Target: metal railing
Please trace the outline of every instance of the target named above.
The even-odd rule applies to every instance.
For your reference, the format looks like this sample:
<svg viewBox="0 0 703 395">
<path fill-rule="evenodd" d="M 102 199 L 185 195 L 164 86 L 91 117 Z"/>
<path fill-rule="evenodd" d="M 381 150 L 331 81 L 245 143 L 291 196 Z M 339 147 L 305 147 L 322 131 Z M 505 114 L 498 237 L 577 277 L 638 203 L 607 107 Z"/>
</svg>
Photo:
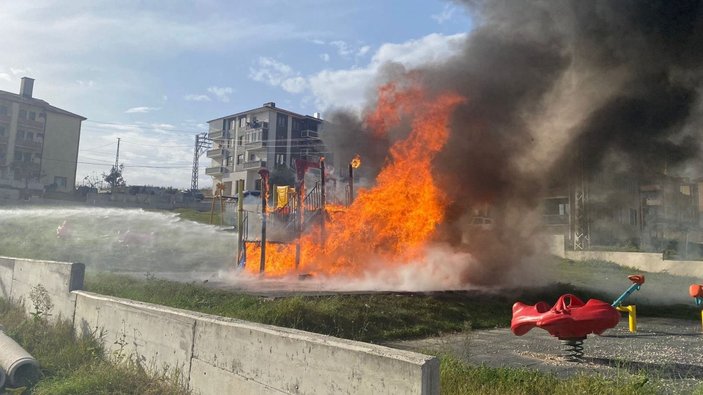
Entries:
<svg viewBox="0 0 703 395">
<path fill-rule="evenodd" d="M 225 174 L 229 173 L 229 169 L 227 167 L 221 166 L 218 166 L 214 167 L 210 167 L 205 170 L 206 175 L 210 175 Z"/>
</svg>

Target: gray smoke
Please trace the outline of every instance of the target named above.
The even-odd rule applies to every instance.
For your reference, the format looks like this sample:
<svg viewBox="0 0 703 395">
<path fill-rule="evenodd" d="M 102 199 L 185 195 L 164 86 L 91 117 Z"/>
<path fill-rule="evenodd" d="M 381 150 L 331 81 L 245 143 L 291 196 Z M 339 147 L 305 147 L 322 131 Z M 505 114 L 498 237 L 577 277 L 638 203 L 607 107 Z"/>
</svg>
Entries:
<svg viewBox="0 0 703 395">
<path fill-rule="evenodd" d="M 433 164 L 436 179 L 453 200 L 438 238 L 472 254 L 480 264 L 461 274 L 467 283 L 488 284 L 499 282 L 535 252 L 534 235 L 538 232 L 540 199 L 547 187 L 565 185 L 568 179 L 582 173 L 585 178 L 644 177 L 648 174 L 680 168 L 699 156 L 701 71 L 703 56 L 703 8 L 700 1 L 505 1 L 476 1 L 460 1 L 472 14 L 476 27 L 468 36 L 462 53 L 441 65 L 411 72 L 435 92 L 454 91 L 468 98 L 453 114 L 450 139 Z M 339 126 L 339 136 L 354 131 L 354 149 L 363 154 L 370 151 L 373 164 L 383 163 L 383 153 L 377 141 L 365 140 L 364 125 L 350 116 Z M 493 232 L 484 232 L 468 223 L 487 206 L 495 220 Z M 397 66 L 387 68 L 379 80 L 403 80 L 410 72 Z"/>
</svg>

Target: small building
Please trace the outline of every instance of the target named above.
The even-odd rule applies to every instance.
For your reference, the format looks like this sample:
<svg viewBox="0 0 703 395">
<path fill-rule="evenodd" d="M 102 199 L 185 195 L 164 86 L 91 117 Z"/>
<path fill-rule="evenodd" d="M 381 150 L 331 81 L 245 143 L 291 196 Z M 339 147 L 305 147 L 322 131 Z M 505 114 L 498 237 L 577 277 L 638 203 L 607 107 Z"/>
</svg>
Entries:
<svg viewBox="0 0 703 395">
<path fill-rule="evenodd" d="M 224 184 L 224 195 L 232 195 L 236 193 L 236 180 L 245 180 L 244 190 L 261 190 L 260 179 L 258 172 L 261 168 L 269 169 L 272 184 L 289 185 L 293 183 L 295 162 L 299 159 L 316 162 L 325 154 L 320 136 L 324 122 L 317 113 L 313 116 L 299 114 L 276 107 L 275 103 L 269 102 L 258 108 L 215 119 L 208 122 L 209 126 L 208 138 L 213 142 L 211 149 L 207 151 L 207 157 L 212 160 L 211 166 L 206 169 L 206 174 L 213 177 L 213 189 L 219 182 Z"/>
<path fill-rule="evenodd" d="M 86 118 L 54 106 L 43 100 L 33 97 L 34 80 L 24 76 L 21 81 L 20 94 L 0 90 L 0 188 L 22 190 L 28 192 L 41 192 L 47 190 L 70 192 L 74 190 L 76 175 L 81 124 Z"/>
</svg>

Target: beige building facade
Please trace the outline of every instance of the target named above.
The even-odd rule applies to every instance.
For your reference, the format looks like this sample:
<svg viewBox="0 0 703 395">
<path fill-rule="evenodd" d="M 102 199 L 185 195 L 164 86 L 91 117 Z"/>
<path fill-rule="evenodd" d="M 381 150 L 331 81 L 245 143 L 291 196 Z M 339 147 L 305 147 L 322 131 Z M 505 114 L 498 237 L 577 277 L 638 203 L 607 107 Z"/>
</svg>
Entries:
<svg viewBox="0 0 703 395">
<path fill-rule="evenodd" d="M 245 191 L 261 190 L 259 170 L 265 168 L 280 180 L 293 176 L 293 171 L 297 158 L 317 162 L 324 154 L 320 137 L 324 123 L 317 113 L 313 116 L 299 114 L 276 107 L 275 103 L 269 102 L 258 108 L 215 119 L 208 122 L 209 126 L 208 138 L 212 141 L 212 148 L 207 151 L 207 157 L 212 160 L 210 167 L 206 168 L 206 174 L 213 177 L 213 188 L 219 183 L 223 183 L 225 196 L 236 194 L 236 180 L 245 180 Z"/>
<path fill-rule="evenodd" d="M 43 100 L 33 97 L 34 79 L 23 77 L 19 94 L 4 91 L 0 91 L 0 188 L 20 189 L 35 193 L 50 190 L 69 192 L 74 191 L 81 128 L 81 124 L 86 118 L 53 106 Z"/>
</svg>

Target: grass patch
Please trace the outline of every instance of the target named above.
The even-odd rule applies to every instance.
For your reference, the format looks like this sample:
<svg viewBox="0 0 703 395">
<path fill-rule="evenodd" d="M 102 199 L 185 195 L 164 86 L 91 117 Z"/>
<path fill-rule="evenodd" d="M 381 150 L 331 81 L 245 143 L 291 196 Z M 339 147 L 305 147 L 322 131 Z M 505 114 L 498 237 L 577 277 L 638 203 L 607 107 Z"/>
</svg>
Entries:
<svg viewBox="0 0 703 395">
<path fill-rule="evenodd" d="M 178 378 L 167 372 L 153 374 L 146 371 L 142 366 L 131 361 L 116 363 L 110 362 L 97 339 L 93 337 L 75 337 L 71 323 L 65 322 L 50 324 L 43 319 L 27 318 L 22 310 L 4 299 L 0 299 L 0 322 L 5 328 L 5 333 L 16 341 L 39 361 L 41 368 L 39 378 L 28 381 L 25 389 L 28 393 L 41 395 L 84 394 L 189 394 L 178 384 Z"/>
<path fill-rule="evenodd" d="M 656 387 L 645 375 L 626 375 L 612 379 L 597 375 L 578 375 L 565 379 L 558 378 L 554 375 L 526 369 L 496 368 L 469 365 L 452 356 L 441 356 L 440 361 L 440 372 L 441 392 L 445 394 L 459 395 L 466 394 L 537 394 L 553 395 L 594 394 L 642 395 L 659 393 Z"/>
</svg>

